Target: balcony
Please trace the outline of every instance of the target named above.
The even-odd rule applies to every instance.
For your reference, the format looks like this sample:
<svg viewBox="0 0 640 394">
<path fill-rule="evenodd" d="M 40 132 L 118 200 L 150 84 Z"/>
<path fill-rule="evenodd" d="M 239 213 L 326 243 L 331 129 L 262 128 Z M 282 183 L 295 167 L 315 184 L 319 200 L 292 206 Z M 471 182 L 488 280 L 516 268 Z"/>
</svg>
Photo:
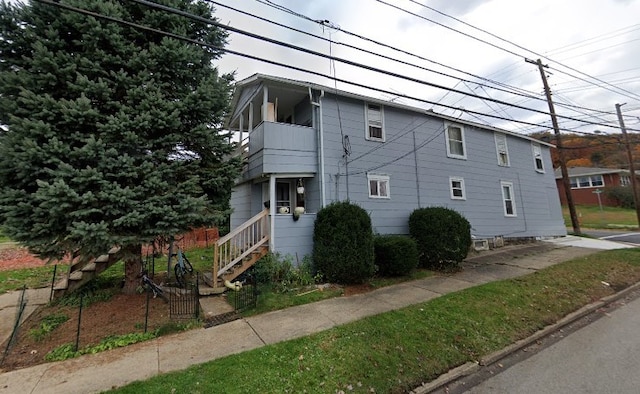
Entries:
<svg viewBox="0 0 640 394">
<path fill-rule="evenodd" d="M 317 173 L 317 142 L 314 128 L 286 123 L 262 122 L 251 131 L 248 140 L 248 150 L 243 154 L 247 156 L 247 166 L 243 178 L 250 179 L 271 173 Z"/>
</svg>

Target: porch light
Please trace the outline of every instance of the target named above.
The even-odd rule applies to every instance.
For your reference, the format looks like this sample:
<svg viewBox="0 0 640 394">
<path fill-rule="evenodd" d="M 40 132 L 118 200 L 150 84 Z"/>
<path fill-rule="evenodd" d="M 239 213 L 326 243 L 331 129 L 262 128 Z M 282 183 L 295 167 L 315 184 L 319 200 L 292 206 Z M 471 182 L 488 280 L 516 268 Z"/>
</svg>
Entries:
<svg viewBox="0 0 640 394">
<path fill-rule="evenodd" d="M 297 186 L 296 190 L 298 194 L 304 194 L 305 189 L 304 188 L 302 178 L 299 178 L 297 182 Z"/>
</svg>

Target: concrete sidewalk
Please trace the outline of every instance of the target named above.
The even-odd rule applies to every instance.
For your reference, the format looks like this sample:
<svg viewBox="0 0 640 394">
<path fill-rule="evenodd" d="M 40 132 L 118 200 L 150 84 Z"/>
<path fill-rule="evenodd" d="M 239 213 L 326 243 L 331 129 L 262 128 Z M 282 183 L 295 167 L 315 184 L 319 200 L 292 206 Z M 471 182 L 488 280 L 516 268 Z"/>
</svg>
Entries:
<svg viewBox="0 0 640 394">
<path fill-rule="evenodd" d="M 355 296 L 335 298 L 246 318 L 206 329 L 197 329 L 110 351 L 59 362 L 45 364 L 0 374 L 0 393 L 88 393 L 99 392 L 128 384 L 134 381 L 147 379 L 162 373 L 184 369 L 191 365 L 205 362 L 271 344 L 308 335 L 369 316 L 393 310 L 432 299 L 445 294 L 492 281 L 520 276 L 557 263 L 596 252 L 599 248 L 610 249 L 612 242 L 600 244 L 593 239 L 588 248 L 569 246 L 565 243 L 549 242 L 510 246 L 472 256 L 463 262 L 464 270 L 452 275 L 431 277 L 384 288 Z M 621 248 L 628 245 L 616 244 Z"/>
</svg>

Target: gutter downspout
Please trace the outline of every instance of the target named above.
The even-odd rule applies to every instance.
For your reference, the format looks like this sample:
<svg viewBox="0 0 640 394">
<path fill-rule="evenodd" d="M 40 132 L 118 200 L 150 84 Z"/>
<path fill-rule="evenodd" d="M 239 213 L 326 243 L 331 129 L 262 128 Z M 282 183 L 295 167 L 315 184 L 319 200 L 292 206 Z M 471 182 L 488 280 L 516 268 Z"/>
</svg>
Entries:
<svg viewBox="0 0 640 394">
<path fill-rule="evenodd" d="M 310 86 L 309 89 L 310 104 L 318 108 L 318 113 L 317 117 L 319 136 L 318 153 L 319 161 L 320 179 L 319 177 L 321 196 L 321 207 L 319 208 L 324 208 L 326 205 L 325 188 L 325 173 L 324 156 L 323 119 L 322 100 L 325 93 L 322 89 L 317 103 L 313 101 L 313 97 L 312 92 Z"/>
</svg>

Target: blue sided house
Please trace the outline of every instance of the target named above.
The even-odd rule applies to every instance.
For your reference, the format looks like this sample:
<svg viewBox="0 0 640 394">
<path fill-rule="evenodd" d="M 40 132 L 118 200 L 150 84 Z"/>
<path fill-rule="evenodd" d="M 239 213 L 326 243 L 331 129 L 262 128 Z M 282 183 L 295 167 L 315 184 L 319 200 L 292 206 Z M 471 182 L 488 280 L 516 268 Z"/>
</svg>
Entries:
<svg viewBox="0 0 640 394">
<path fill-rule="evenodd" d="M 408 216 L 419 207 L 441 206 L 456 210 L 468 219 L 472 226 L 472 235 L 478 238 L 528 238 L 566 235 L 550 154 L 551 145 L 523 135 L 438 114 L 431 111 L 342 91 L 312 83 L 257 74 L 237 83 L 228 125 L 240 138 L 238 153 L 246 159 L 244 169 L 232 192 L 231 233 L 222 239 L 216 258 L 218 278 L 231 277 L 232 267 L 243 261 L 249 265 L 253 254 L 257 258 L 268 250 L 300 259 L 312 252 L 314 223 L 317 212 L 334 201 L 350 200 L 369 212 L 375 232 L 381 234 L 408 234 Z"/>
</svg>

